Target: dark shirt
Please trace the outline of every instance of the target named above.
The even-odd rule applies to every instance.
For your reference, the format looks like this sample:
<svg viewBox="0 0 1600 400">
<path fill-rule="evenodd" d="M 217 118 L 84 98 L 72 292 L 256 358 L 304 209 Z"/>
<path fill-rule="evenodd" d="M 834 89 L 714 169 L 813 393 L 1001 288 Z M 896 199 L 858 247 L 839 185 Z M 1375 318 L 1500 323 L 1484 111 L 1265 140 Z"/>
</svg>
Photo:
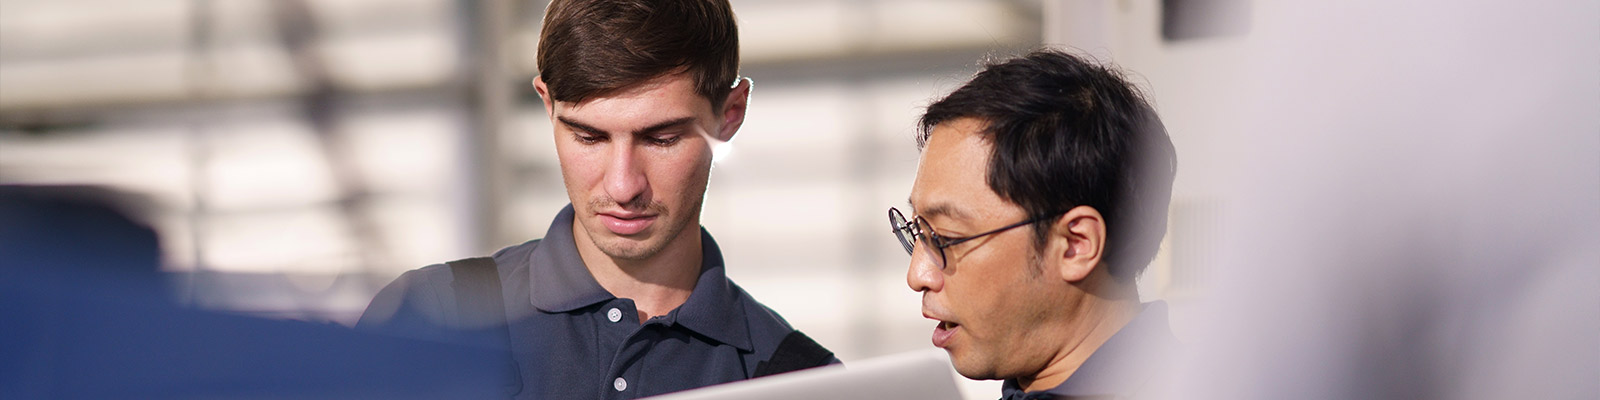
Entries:
<svg viewBox="0 0 1600 400">
<path fill-rule="evenodd" d="M 617 298 L 599 285 L 582 262 L 572 236 L 573 210 L 570 204 L 557 215 L 544 238 L 502 249 L 493 256 L 500 273 L 509 329 L 510 348 L 521 381 L 515 398 L 558 399 L 632 399 L 752 378 L 759 363 L 770 359 L 783 338 L 795 330 L 776 313 L 762 305 L 726 277 L 721 252 L 712 237 L 702 229 L 702 268 L 696 284 L 687 301 L 671 312 L 640 323 L 633 299 Z M 475 326 L 459 326 L 450 268 L 442 263 L 407 272 L 379 293 L 358 324 L 358 328 L 377 329 L 402 335 L 449 338 L 452 332 L 472 331 Z"/>
<path fill-rule="evenodd" d="M 1002 386 L 1002 400 L 1089 399 L 1127 398 L 1149 388 L 1155 375 L 1161 372 L 1160 367 L 1166 356 L 1176 350 L 1178 343 L 1169 326 L 1166 303 L 1158 301 L 1144 304 L 1139 314 L 1103 344 L 1066 380 L 1054 388 L 1042 391 L 1024 392 L 1015 379 L 1007 379 Z"/>
</svg>

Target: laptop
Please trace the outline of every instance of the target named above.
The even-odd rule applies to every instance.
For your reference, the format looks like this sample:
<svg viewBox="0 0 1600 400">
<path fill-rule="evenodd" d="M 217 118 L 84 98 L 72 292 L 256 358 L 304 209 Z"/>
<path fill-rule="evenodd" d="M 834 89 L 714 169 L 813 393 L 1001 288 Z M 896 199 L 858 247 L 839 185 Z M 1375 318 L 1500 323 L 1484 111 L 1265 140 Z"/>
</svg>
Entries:
<svg viewBox="0 0 1600 400">
<path fill-rule="evenodd" d="M 848 364 L 823 367 L 679 392 L 648 398 L 654 400 L 732 400 L 757 399 L 786 400 L 835 399 L 839 400 L 870 399 L 874 400 L 899 398 L 937 400 L 961 400 L 962 396 L 958 388 L 946 353 L 939 349 L 927 349 L 853 362 Z"/>
</svg>

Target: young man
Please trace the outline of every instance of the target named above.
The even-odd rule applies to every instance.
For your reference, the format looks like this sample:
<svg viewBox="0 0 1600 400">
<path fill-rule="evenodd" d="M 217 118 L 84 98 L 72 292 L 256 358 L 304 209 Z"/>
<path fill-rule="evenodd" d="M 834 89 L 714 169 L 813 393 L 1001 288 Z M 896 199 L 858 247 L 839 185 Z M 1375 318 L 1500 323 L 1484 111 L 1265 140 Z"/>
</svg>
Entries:
<svg viewBox="0 0 1600 400">
<path fill-rule="evenodd" d="M 607 399 L 643 397 L 838 362 L 831 353 L 797 331 L 726 278 L 719 248 L 698 222 L 711 167 L 712 143 L 730 140 L 744 120 L 751 82 L 737 78 L 738 50 L 736 23 L 727 0 L 556 0 L 547 9 L 537 57 L 541 75 L 533 82 L 553 123 L 556 149 L 571 204 L 560 212 L 543 238 L 503 249 L 490 259 L 466 260 L 409 271 L 380 292 L 357 325 L 409 334 L 447 335 L 456 330 L 487 334 L 466 338 L 509 343 L 518 379 L 509 388 L 518 398 Z"/>
<path fill-rule="evenodd" d="M 1175 163 L 1172 145 L 1155 114 L 1137 92 L 1114 71 L 1061 52 L 1044 50 L 989 66 L 957 91 L 931 105 L 922 119 L 918 144 L 923 152 L 910 198 L 912 217 L 891 208 L 890 221 L 912 259 L 906 276 L 910 288 L 923 294 L 923 316 L 940 321 L 932 334 L 933 345 L 946 349 L 957 371 L 972 379 L 1004 379 L 1005 399 L 1118 396 L 1136 394 L 1149 376 L 1150 361 L 1173 343 L 1163 304 L 1141 304 L 1133 281 L 1153 256 L 1164 233 Z"/>
</svg>

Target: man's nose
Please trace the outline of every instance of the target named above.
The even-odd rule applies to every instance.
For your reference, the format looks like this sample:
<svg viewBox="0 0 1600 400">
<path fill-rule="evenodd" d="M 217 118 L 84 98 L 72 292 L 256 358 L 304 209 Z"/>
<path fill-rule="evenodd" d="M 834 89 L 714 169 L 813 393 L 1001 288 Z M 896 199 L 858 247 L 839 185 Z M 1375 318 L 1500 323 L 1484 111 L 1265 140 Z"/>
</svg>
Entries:
<svg viewBox="0 0 1600 400">
<path fill-rule="evenodd" d="M 634 151 L 633 146 L 623 143 L 624 145 L 613 147 L 609 157 L 603 184 L 605 192 L 613 201 L 624 205 L 634 203 L 642 197 L 647 197 L 649 186 L 645 171 L 645 163 L 637 158 L 638 152 Z"/>
<path fill-rule="evenodd" d="M 908 285 L 913 291 L 922 292 L 932 291 L 936 292 L 942 290 L 943 280 L 943 271 L 934 261 L 932 256 L 922 248 L 923 244 L 918 243 L 912 252 L 906 278 Z"/>
</svg>

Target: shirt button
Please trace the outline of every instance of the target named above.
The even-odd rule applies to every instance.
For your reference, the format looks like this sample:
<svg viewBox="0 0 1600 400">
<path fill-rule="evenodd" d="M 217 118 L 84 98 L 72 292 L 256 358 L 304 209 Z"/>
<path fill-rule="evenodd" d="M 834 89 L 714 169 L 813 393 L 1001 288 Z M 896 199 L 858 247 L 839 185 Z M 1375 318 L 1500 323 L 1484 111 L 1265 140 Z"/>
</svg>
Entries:
<svg viewBox="0 0 1600 400">
<path fill-rule="evenodd" d="M 627 387 L 627 383 L 625 379 L 621 377 L 617 377 L 613 382 L 613 386 L 616 391 L 624 391 Z"/>
<path fill-rule="evenodd" d="M 607 313 L 607 318 L 612 322 L 619 322 L 622 317 L 622 312 L 617 308 L 611 308 Z M 619 385 L 625 385 L 625 383 L 619 383 Z M 620 377 L 618 382 L 621 382 Z"/>
</svg>

